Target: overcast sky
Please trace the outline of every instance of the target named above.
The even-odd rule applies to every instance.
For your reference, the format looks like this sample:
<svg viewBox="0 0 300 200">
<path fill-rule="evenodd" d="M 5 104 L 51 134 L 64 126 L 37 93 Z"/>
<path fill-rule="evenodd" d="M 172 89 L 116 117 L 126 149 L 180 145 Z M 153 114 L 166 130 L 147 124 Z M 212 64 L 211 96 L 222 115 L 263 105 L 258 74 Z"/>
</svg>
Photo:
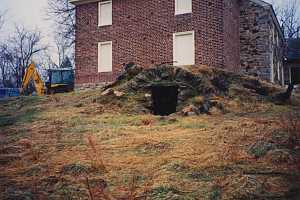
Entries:
<svg viewBox="0 0 300 200">
<path fill-rule="evenodd" d="M 3 29 L 0 33 L 0 40 L 8 36 L 11 32 L 16 24 L 22 24 L 32 29 L 36 28 L 41 31 L 44 38 L 44 43 L 48 43 L 53 45 L 53 32 L 55 31 L 50 28 L 53 27 L 51 20 L 47 19 L 46 11 L 47 5 L 47 0 L 0 0 L 0 12 L 6 11 L 6 22 Z M 274 2 L 277 4 L 285 0 L 266 0 L 269 2 Z M 300 0 L 298 0 L 298 1 L 300 5 Z"/>
<path fill-rule="evenodd" d="M 46 14 L 47 4 L 47 0 L 0 0 L 0 12 L 5 12 L 5 23 L 3 28 L 0 33 L 0 40 L 1 40 L 9 36 L 9 35 L 14 29 L 15 25 L 19 25 L 21 24 L 30 29 L 36 29 L 41 31 L 43 39 L 43 44 L 48 44 L 54 48 L 54 43 L 53 39 L 55 30 L 51 29 L 53 27 L 53 23 Z M 53 55 L 55 58 L 55 53 Z"/>
</svg>

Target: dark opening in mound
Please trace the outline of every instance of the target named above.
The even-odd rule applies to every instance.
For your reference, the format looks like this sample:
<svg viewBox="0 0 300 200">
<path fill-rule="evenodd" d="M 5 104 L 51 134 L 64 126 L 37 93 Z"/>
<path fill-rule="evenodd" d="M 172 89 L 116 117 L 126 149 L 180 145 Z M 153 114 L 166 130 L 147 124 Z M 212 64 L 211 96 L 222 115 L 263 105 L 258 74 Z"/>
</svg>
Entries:
<svg viewBox="0 0 300 200">
<path fill-rule="evenodd" d="M 178 85 L 172 84 L 157 84 L 151 86 L 152 96 L 152 103 L 153 111 L 154 115 L 159 115 L 164 116 L 169 115 L 176 112 L 176 110 L 178 99 Z"/>
</svg>

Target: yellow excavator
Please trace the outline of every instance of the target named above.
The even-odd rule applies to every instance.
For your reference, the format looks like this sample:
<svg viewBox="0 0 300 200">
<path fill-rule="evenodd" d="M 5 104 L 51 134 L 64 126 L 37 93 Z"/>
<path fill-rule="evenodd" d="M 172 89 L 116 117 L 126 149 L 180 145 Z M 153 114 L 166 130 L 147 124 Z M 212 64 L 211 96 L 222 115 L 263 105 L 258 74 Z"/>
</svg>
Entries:
<svg viewBox="0 0 300 200">
<path fill-rule="evenodd" d="M 35 81 L 34 82 L 36 92 L 38 96 L 41 96 L 46 94 L 46 90 L 45 85 L 42 79 L 41 78 L 40 74 L 38 72 L 34 63 L 31 63 L 26 70 L 23 78 L 22 83 L 21 94 L 25 94 L 25 92 L 29 85 L 31 80 Z"/>
<path fill-rule="evenodd" d="M 34 63 L 31 63 L 27 68 L 24 75 L 22 82 L 22 87 L 20 93 L 24 95 L 26 93 L 31 80 L 33 81 L 35 87 L 36 93 L 38 96 L 42 96 L 46 94 L 50 94 L 66 92 L 70 92 L 74 90 L 74 70 L 70 68 L 54 69 L 47 70 L 48 74 L 47 81 L 44 83 Z"/>
</svg>

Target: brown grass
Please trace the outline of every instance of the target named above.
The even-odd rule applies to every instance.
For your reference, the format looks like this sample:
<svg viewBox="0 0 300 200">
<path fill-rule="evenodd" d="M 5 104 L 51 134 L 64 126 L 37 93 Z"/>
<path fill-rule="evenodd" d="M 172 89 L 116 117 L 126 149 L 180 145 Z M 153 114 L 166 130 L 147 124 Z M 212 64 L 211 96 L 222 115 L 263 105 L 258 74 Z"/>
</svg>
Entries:
<svg viewBox="0 0 300 200">
<path fill-rule="evenodd" d="M 89 147 L 89 149 L 87 153 L 88 158 L 90 159 L 92 168 L 96 169 L 97 170 L 106 171 L 106 168 L 104 164 L 103 157 L 103 152 L 97 146 L 95 137 L 91 135 L 88 135 L 87 138 L 87 143 Z"/>
<path fill-rule="evenodd" d="M 300 116 L 295 113 L 289 113 L 282 116 L 279 124 L 282 131 L 286 132 L 288 134 L 288 138 L 286 142 L 288 146 L 292 148 L 292 149 L 299 148 L 300 148 Z"/>
<path fill-rule="evenodd" d="M 214 198 L 227 199 L 241 195 L 246 199 L 259 183 L 271 188 L 270 192 L 290 189 L 290 185 L 299 185 L 297 180 L 291 180 L 283 175 L 273 175 L 279 172 L 283 174 L 293 173 L 296 179 L 299 172 L 295 163 L 288 164 L 282 163 L 275 164 L 264 157 L 255 160 L 247 152 L 248 148 L 254 143 L 260 140 L 270 141 L 273 132 L 280 129 L 292 133 L 290 138 L 297 138 L 298 123 L 293 118 L 284 123 L 279 117 L 283 111 L 294 111 L 300 113 L 299 107 L 279 106 L 261 102 L 244 102 L 236 100 L 224 99 L 224 105 L 230 112 L 225 115 L 207 115 L 191 117 L 171 116 L 177 119 L 171 122 L 155 116 L 145 115 L 130 115 L 118 112 L 120 108 L 105 108 L 102 113 L 86 112 L 88 107 L 101 106 L 91 100 L 97 98 L 95 92 L 85 92 L 81 94 L 75 94 L 59 97 L 59 104 L 54 100 L 45 100 L 34 105 L 41 108 L 39 114 L 34 122 L 19 123 L 15 125 L 5 127 L 1 141 L 5 141 L 8 147 L 22 145 L 22 139 L 30 137 L 30 142 L 24 146 L 31 145 L 40 152 L 38 160 L 34 161 L 29 154 L 20 159 L 0 166 L 0 193 L 4 195 L 8 186 L 16 190 L 42 192 L 46 200 L 50 194 L 44 191 L 50 189 L 63 199 L 68 195 L 75 199 L 79 199 L 80 190 L 83 190 L 83 196 L 92 200 L 101 199 L 148 199 L 157 198 L 166 199 L 167 194 L 177 196 L 183 199 L 210 199 Z M 77 177 L 59 174 L 64 165 L 78 163 L 92 169 L 84 181 Z M 61 188 L 55 188 L 61 183 L 74 187 L 76 192 L 63 194 L 56 192 Z M 28 175 L 27 171 L 37 166 L 42 170 L 35 174 L 37 184 L 33 184 L 33 175 Z M 1 111 L 7 115 L 13 116 L 21 111 L 10 110 L 0 104 Z M 100 185 L 93 185 L 94 180 L 102 180 L 108 185 L 104 188 Z M 192 179 L 190 175 L 200 171 L 205 174 L 204 178 L 200 174 L 198 178 Z M 167 148 L 158 151 L 159 144 L 167 144 Z M 289 138 L 289 145 L 296 151 L 297 147 Z M 84 99 L 83 107 L 72 106 Z M 144 147 L 147 143 L 147 152 L 141 152 L 139 147 Z M 260 177 L 258 173 L 264 173 L 267 181 Z M 68 187 L 63 188 L 63 192 L 68 191 Z M 142 181 L 136 177 L 143 176 Z M 280 185 L 276 186 L 279 179 Z M 27 108 L 26 104 L 22 109 Z M 278 121 L 282 121 L 281 126 Z"/>
<path fill-rule="evenodd" d="M 92 200 L 100 199 L 101 200 L 120 200 L 118 199 L 127 200 L 131 200 L 142 199 L 146 200 L 148 198 L 148 194 L 150 190 L 149 187 L 150 187 L 152 183 L 151 182 L 147 182 L 141 186 L 138 185 L 138 181 L 137 178 L 139 178 L 135 175 L 132 175 L 127 187 L 120 187 L 112 191 L 109 190 L 107 182 L 104 179 L 102 183 L 103 184 L 99 184 L 94 188 L 91 187 L 90 181 L 88 177 L 86 177 L 86 185 L 89 195 L 89 199 Z M 139 195 L 139 191 L 137 190 L 140 188 L 142 192 L 143 190 L 142 195 Z M 124 194 L 120 196 L 121 190 Z M 115 194 L 119 194 L 119 195 L 115 195 Z"/>
</svg>

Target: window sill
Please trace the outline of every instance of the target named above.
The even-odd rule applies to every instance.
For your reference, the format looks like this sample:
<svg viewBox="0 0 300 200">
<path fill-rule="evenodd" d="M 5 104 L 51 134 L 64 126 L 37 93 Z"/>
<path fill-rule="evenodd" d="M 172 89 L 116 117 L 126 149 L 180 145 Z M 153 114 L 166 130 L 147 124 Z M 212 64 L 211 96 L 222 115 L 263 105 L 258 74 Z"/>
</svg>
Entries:
<svg viewBox="0 0 300 200">
<path fill-rule="evenodd" d="M 112 24 L 106 24 L 104 25 L 98 25 L 99 29 L 101 27 L 105 27 L 112 26 Z"/>
<path fill-rule="evenodd" d="M 99 71 L 98 69 L 98 74 L 108 73 L 106 74 L 110 73 L 113 73 L 113 71 Z"/>
<path fill-rule="evenodd" d="M 173 64 L 173 66 L 178 67 L 190 67 L 195 65 L 195 62 L 188 64 L 177 64 L 179 63 Z"/>
<path fill-rule="evenodd" d="M 192 14 L 192 12 L 177 12 L 176 11 L 175 16 L 178 16 L 188 14 Z"/>
</svg>

